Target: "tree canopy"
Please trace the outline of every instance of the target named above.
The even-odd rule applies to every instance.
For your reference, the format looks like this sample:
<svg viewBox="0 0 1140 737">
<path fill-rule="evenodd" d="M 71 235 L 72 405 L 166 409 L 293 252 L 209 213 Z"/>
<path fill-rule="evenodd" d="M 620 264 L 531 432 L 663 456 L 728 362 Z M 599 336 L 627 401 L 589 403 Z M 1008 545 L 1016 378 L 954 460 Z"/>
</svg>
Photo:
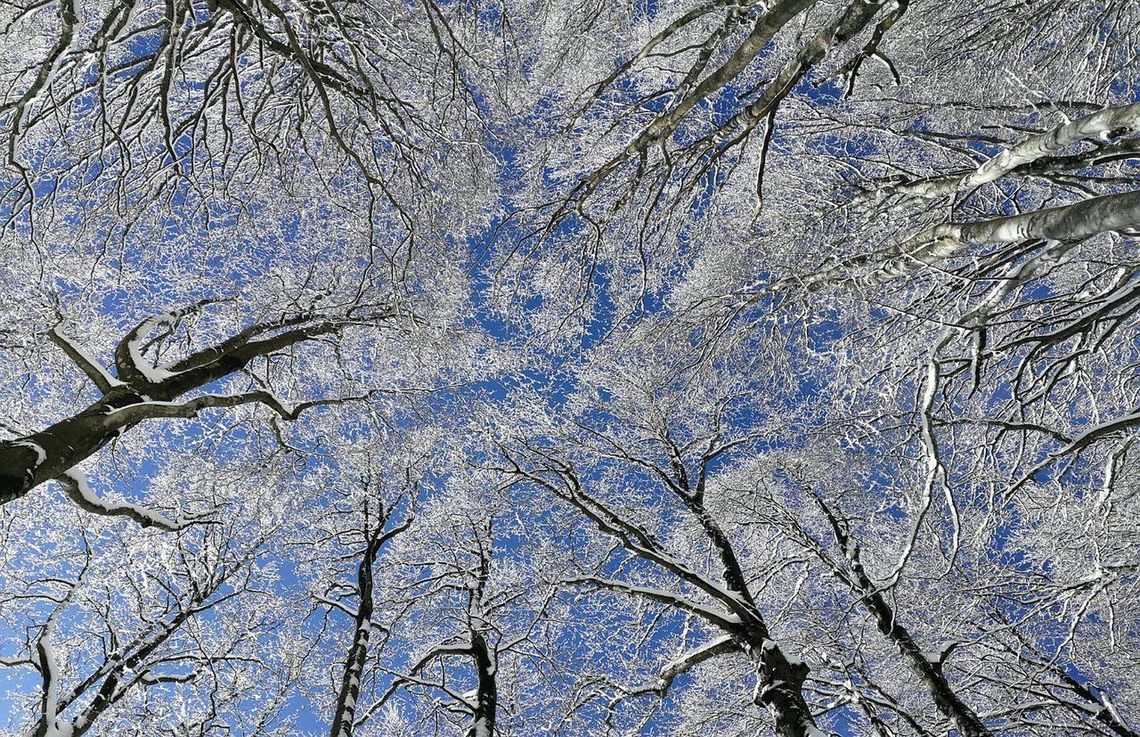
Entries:
<svg viewBox="0 0 1140 737">
<path fill-rule="evenodd" d="M 635 0 L 10 0 L 0 11 L 0 731 L 15 737 L 372 735 L 481 737 L 683 735 L 855 736 L 1140 735 L 1140 80 L 1140 5 L 1129 0 Z"/>
</svg>

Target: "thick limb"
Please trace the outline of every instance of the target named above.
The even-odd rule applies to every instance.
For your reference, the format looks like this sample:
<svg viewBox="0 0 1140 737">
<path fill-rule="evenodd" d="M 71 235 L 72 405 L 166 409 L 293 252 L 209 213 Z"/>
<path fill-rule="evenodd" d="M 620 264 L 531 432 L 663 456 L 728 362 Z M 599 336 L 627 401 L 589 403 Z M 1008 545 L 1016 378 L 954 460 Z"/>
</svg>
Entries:
<svg viewBox="0 0 1140 737">
<path fill-rule="evenodd" d="M 253 360 L 323 336 L 336 334 L 348 326 L 374 324 L 394 314 L 385 308 L 366 318 L 345 318 L 305 316 L 252 326 L 228 339 L 167 366 L 154 366 L 143 355 L 142 341 L 155 329 L 172 327 L 179 318 L 208 304 L 202 301 L 190 307 L 141 322 L 122 339 L 114 352 L 119 376 L 116 380 L 55 329 L 51 337 L 101 390 L 103 396 L 78 413 L 61 420 L 40 431 L 0 443 L 0 505 L 15 500 L 45 481 L 56 479 L 144 420 L 159 418 L 194 417 L 201 409 L 255 403 L 265 404 L 287 419 L 294 419 L 303 410 L 316 405 L 340 400 L 319 400 L 288 409 L 268 392 L 258 391 L 235 395 L 203 395 L 178 403 L 176 398 L 243 370 Z"/>
</svg>

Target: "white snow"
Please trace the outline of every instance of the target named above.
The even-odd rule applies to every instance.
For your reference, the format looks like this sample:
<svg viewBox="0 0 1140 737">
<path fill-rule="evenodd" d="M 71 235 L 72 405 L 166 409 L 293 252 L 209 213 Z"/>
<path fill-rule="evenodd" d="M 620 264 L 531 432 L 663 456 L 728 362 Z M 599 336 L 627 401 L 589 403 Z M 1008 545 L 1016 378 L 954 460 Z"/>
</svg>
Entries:
<svg viewBox="0 0 1140 737">
<path fill-rule="evenodd" d="M 178 317 L 173 312 L 165 315 L 145 321 L 136 332 L 135 337 L 128 341 L 128 352 L 133 365 L 150 383 L 161 383 L 177 374 L 156 366 L 150 363 L 142 353 L 140 346 L 141 340 L 156 327 Z"/>
<path fill-rule="evenodd" d="M 68 348 L 86 364 L 86 367 L 97 372 L 106 384 L 113 387 L 123 385 L 123 382 L 112 375 L 91 355 L 84 350 L 80 345 L 64 334 L 59 329 L 59 325 L 52 328 L 51 332 L 61 341 L 67 344 Z"/>
<path fill-rule="evenodd" d="M 678 675 L 685 672 L 698 663 L 706 659 L 709 652 L 721 647 L 732 640 L 730 634 L 714 638 L 699 646 L 683 653 L 665 665 L 660 672 L 661 681 L 671 680 Z"/>
<path fill-rule="evenodd" d="M 37 644 L 41 654 L 40 665 L 43 670 L 43 677 L 46 688 L 44 696 L 44 722 L 48 725 L 43 737 L 70 737 L 73 733 L 72 725 L 67 722 L 60 723 L 58 719 L 58 696 L 60 676 L 57 659 L 50 638 L 53 632 L 58 609 L 48 619 L 43 632 Z"/>
<path fill-rule="evenodd" d="M 129 502 L 111 502 L 102 498 L 92 489 L 83 475 L 75 470 L 70 470 L 61 474 L 74 483 L 62 485 L 75 502 L 86 510 L 96 514 L 111 516 L 128 516 L 143 524 L 148 524 L 169 530 L 174 530 L 180 527 L 180 523 L 160 513 Z"/>
<path fill-rule="evenodd" d="M 492 737 L 492 735 L 488 725 L 485 719 L 480 718 L 473 724 L 473 731 L 474 737 Z"/>
<path fill-rule="evenodd" d="M 47 458 L 47 454 L 44 448 L 35 442 L 28 440 L 19 440 L 13 442 L 12 445 L 30 448 L 36 453 L 37 459 L 34 467 L 37 467 L 43 463 Z"/>
</svg>

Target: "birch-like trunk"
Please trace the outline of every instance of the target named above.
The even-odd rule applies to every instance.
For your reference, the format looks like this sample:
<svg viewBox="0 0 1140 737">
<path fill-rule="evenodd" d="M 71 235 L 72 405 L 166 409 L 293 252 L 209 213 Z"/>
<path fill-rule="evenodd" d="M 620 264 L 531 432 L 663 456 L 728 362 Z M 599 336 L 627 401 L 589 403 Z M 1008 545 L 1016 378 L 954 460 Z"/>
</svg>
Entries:
<svg viewBox="0 0 1140 737">
<path fill-rule="evenodd" d="M 358 568 L 357 584 L 359 593 L 359 604 L 354 620 L 353 639 L 345 659 L 343 672 L 330 733 L 331 737 L 352 737 L 357 704 L 358 703 L 371 634 L 374 607 L 373 594 L 373 558 L 379 547 L 374 536 L 365 552 Z"/>
<path fill-rule="evenodd" d="M 1037 239 L 1057 241 L 1064 243 L 1077 242 L 1101 233 L 1140 229 L 1140 191 L 1094 197 L 1072 204 L 1018 215 L 998 217 L 970 223 L 944 223 L 925 230 L 896 245 L 875 252 L 851 257 L 828 269 L 808 275 L 783 279 L 773 285 L 768 291 L 783 289 L 802 289 L 810 292 L 844 284 L 880 284 L 958 255 L 970 244 L 993 243 L 1019 243 Z"/>
</svg>

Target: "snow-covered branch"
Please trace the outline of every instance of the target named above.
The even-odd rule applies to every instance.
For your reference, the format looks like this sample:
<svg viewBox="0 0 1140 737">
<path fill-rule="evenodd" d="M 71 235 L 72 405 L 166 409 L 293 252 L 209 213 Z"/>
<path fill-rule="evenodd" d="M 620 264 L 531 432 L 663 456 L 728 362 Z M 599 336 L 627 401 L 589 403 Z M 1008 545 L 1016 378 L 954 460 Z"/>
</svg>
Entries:
<svg viewBox="0 0 1140 737">
<path fill-rule="evenodd" d="M 142 527 L 153 527 L 170 532 L 174 532 L 201 521 L 197 518 L 189 519 L 181 517 L 173 519 L 161 513 L 135 504 L 123 502 L 111 502 L 101 497 L 91 488 L 86 479 L 80 472 L 72 470 L 64 473 L 57 479 L 69 497 L 81 508 L 90 513 L 102 516 L 123 516 L 135 521 Z"/>
<path fill-rule="evenodd" d="M 87 354 L 76 342 L 62 333 L 59 325 L 55 325 L 48 333 L 50 338 L 88 377 L 102 393 L 106 394 L 122 383 L 101 366 L 96 359 Z"/>
<path fill-rule="evenodd" d="M 740 624 L 740 618 L 734 614 L 718 611 L 686 597 L 666 590 L 640 586 L 621 581 L 592 576 L 582 576 L 568 579 L 563 583 L 574 584 L 584 584 L 645 598 L 655 602 L 678 608 L 696 615 L 724 630 L 729 631 Z"/>
<path fill-rule="evenodd" d="M 1128 105 L 1114 106 L 1062 123 L 1043 133 L 1031 136 L 986 161 L 973 171 L 898 185 L 876 192 L 877 197 L 898 194 L 923 198 L 931 198 L 971 189 L 996 180 L 1044 157 L 1051 156 L 1074 144 L 1089 140 L 1106 141 L 1111 136 L 1140 132 L 1140 102 Z"/>
</svg>

